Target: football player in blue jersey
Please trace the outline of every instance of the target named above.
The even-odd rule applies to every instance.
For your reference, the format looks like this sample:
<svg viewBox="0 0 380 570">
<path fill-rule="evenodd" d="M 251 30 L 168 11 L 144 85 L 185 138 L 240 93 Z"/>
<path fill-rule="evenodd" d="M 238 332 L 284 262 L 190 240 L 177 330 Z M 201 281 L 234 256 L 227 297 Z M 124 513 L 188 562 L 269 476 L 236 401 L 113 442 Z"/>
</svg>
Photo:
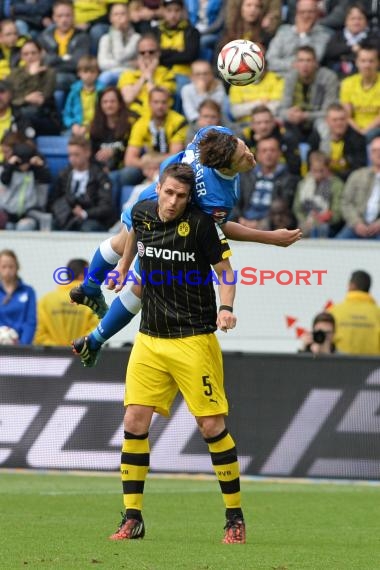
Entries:
<svg viewBox="0 0 380 570">
<path fill-rule="evenodd" d="M 228 127 L 210 126 L 199 130 L 192 141 L 185 150 L 169 158 L 162 165 L 162 169 L 174 162 L 187 162 L 193 169 L 196 179 L 196 185 L 193 199 L 200 209 L 212 216 L 226 237 L 233 240 L 255 242 L 286 247 L 301 239 L 301 231 L 283 229 L 272 231 L 265 231 L 248 228 L 237 223 L 228 221 L 228 217 L 239 196 L 239 174 L 251 170 L 256 164 L 254 156 L 242 140 L 236 137 Z M 123 227 L 119 234 L 102 242 L 96 251 L 90 265 L 86 279 L 80 286 L 72 289 L 69 294 L 73 302 L 89 306 L 101 320 L 97 328 L 86 337 L 75 339 L 72 344 L 74 352 L 79 355 L 85 367 L 95 366 L 102 344 L 128 324 L 141 309 L 140 286 L 135 284 L 130 288 L 123 288 L 111 305 L 109 311 L 101 290 L 101 285 L 107 276 L 117 265 L 123 254 L 130 226 L 130 210 L 122 214 Z M 156 198 L 156 184 L 152 184 L 140 195 L 139 200 Z M 120 281 L 125 274 L 127 261 L 123 259 L 123 267 L 119 269 Z M 117 291 L 122 288 L 118 284 Z"/>
</svg>

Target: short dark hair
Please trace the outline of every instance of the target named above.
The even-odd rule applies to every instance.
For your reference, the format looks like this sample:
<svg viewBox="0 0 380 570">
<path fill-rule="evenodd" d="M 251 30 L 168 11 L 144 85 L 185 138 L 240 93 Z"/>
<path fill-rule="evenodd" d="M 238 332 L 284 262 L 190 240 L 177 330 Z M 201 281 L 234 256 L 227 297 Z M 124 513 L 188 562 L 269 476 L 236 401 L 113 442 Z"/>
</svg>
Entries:
<svg viewBox="0 0 380 570">
<path fill-rule="evenodd" d="M 269 115 L 274 116 L 273 113 L 270 108 L 265 105 L 261 104 L 256 106 L 252 109 L 251 116 L 253 117 L 257 115 L 257 114 L 266 113 L 271 114 Z"/>
<path fill-rule="evenodd" d="M 205 99 L 199 104 L 198 108 L 198 112 L 202 111 L 205 107 L 211 109 L 221 115 L 222 111 L 220 104 L 216 101 L 212 99 L 208 98 L 209 99 Z"/>
<path fill-rule="evenodd" d="M 331 324 L 333 327 L 334 332 L 335 330 L 335 320 L 332 314 L 327 312 L 321 312 L 315 316 L 312 323 L 312 327 L 314 328 L 316 324 L 323 322 Z"/>
<path fill-rule="evenodd" d="M 81 135 L 72 135 L 69 140 L 68 142 L 68 146 L 78 146 L 82 148 L 89 149 L 91 148 L 91 142 L 83 136 Z"/>
<path fill-rule="evenodd" d="M 177 163 L 167 166 L 161 173 L 159 179 L 160 184 L 163 184 L 168 177 L 171 177 L 188 186 L 191 193 L 193 191 L 195 183 L 195 176 L 193 170 L 190 165 L 183 163 Z"/>
<path fill-rule="evenodd" d="M 87 260 L 78 258 L 79 259 L 71 259 L 67 264 L 67 268 L 71 270 L 73 275 L 69 276 L 74 279 L 78 279 L 80 276 L 84 274 L 84 270 L 89 266 L 89 264 Z"/>
<path fill-rule="evenodd" d="M 328 106 L 326 111 L 327 113 L 330 111 L 346 111 L 344 106 L 340 103 L 339 102 L 336 102 L 332 103 Z"/>
<path fill-rule="evenodd" d="M 234 135 L 219 130 L 215 128 L 216 129 L 210 129 L 199 142 L 198 146 L 200 153 L 200 162 L 205 166 L 218 169 L 223 168 L 230 168 L 233 156 L 235 154 L 238 144 L 238 138 Z"/>
<path fill-rule="evenodd" d="M 309 53 L 311 55 L 317 60 L 316 52 L 314 48 L 312 46 L 306 45 L 302 45 L 304 46 L 300 46 L 296 49 L 296 53 L 298 56 L 298 53 L 303 52 Z"/>
<path fill-rule="evenodd" d="M 361 291 L 365 292 L 369 292 L 371 285 L 371 277 L 366 271 L 362 270 L 358 270 L 353 272 L 350 278 L 350 284 L 354 286 L 355 289 Z"/>
<path fill-rule="evenodd" d="M 57 7 L 62 5 L 70 7 L 74 12 L 74 8 L 72 0 L 55 0 L 55 1 L 52 6 L 52 11 L 54 12 Z"/>
</svg>

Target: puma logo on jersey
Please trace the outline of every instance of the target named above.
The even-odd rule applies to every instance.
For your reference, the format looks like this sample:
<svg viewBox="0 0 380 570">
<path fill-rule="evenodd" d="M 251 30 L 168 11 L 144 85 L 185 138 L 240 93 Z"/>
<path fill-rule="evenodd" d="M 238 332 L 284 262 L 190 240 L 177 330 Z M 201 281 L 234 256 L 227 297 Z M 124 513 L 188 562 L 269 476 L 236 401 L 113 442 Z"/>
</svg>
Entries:
<svg viewBox="0 0 380 570">
<path fill-rule="evenodd" d="M 150 232 L 151 226 L 151 222 L 143 221 L 143 223 Z"/>
</svg>

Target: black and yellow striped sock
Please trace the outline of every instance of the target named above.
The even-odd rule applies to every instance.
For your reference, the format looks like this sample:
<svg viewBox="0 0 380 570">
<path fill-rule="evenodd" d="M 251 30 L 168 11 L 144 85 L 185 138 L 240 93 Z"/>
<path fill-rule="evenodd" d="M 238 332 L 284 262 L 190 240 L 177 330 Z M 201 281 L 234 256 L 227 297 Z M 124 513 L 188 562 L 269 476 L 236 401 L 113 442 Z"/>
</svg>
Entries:
<svg viewBox="0 0 380 570">
<path fill-rule="evenodd" d="M 233 439 L 226 428 L 217 436 L 205 439 L 209 449 L 213 466 L 221 488 L 223 498 L 227 511 L 231 513 L 237 514 L 241 513 L 240 473 L 235 444 Z"/>
<path fill-rule="evenodd" d="M 121 475 L 123 491 L 123 500 L 126 511 L 127 518 L 141 518 L 142 505 L 144 488 L 145 481 L 149 468 L 150 447 L 149 446 L 148 433 L 141 435 L 136 435 L 129 432 L 125 431 L 121 457 Z"/>
</svg>

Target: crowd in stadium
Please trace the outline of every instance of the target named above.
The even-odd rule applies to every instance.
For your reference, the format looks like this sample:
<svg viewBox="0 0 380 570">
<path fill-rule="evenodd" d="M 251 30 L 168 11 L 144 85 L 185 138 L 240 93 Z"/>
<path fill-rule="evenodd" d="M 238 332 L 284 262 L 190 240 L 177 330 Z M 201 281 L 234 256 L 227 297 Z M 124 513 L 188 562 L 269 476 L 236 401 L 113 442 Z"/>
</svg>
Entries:
<svg viewBox="0 0 380 570">
<path fill-rule="evenodd" d="M 0 229 L 30 230 L 117 231 L 121 211 L 157 176 L 159 165 L 166 157 L 183 149 L 200 126 L 218 124 L 230 127 L 256 154 L 257 167 L 241 176 L 241 195 L 232 218 L 253 229 L 301 228 L 304 237 L 379 239 L 380 233 L 379 208 L 380 184 L 380 144 L 379 1 L 289 0 L 286 4 L 277 0 L 135 0 L 115 2 L 107 0 L 51 0 L 22 2 L 10 0 L 3 2 L 0 26 L 0 136 L 1 144 Z M 266 68 L 259 82 L 245 87 L 229 86 L 217 76 L 216 58 L 222 45 L 239 37 L 257 42 L 265 52 Z M 57 147 L 63 153 L 57 163 Z"/>
</svg>

